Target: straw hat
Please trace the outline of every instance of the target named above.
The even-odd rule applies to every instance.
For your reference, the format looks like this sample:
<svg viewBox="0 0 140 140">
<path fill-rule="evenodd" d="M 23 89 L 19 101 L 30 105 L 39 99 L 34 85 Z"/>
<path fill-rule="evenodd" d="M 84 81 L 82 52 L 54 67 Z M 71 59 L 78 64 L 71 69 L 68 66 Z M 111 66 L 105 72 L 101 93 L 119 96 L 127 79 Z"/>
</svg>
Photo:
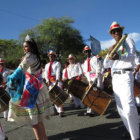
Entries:
<svg viewBox="0 0 140 140">
<path fill-rule="evenodd" d="M 91 48 L 89 46 L 85 46 L 83 50 L 83 52 L 84 54 L 84 51 L 89 50 L 91 51 Z"/>
<path fill-rule="evenodd" d="M 55 55 L 56 57 L 56 53 L 55 52 L 51 50 L 48 54 L 48 56 L 51 55 Z"/>
<path fill-rule="evenodd" d="M 73 54 L 69 54 L 68 58 L 66 59 L 71 59 L 71 58 L 75 59 L 75 56 Z"/>
<path fill-rule="evenodd" d="M 117 23 L 119 22 L 115 21 L 111 24 L 110 29 L 108 32 L 109 32 L 110 34 L 113 29 L 121 28 L 123 31 L 124 27 L 125 26 L 119 26 L 121 25 Z"/>
</svg>

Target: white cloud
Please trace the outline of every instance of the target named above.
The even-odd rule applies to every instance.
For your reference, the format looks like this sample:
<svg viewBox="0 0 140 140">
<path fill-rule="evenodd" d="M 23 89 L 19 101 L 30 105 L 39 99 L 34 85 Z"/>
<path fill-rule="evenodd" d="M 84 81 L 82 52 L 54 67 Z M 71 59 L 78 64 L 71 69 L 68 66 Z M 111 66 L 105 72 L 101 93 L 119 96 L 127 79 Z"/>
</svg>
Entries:
<svg viewBox="0 0 140 140">
<path fill-rule="evenodd" d="M 131 33 L 130 32 L 129 37 L 132 38 L 135 42 L 140 41 L 140 33 L 137 33 L 133 32 L 135 33 Z"/>
<path fill-rule="evenodd" d="M 115 42 L 115 40 L 113 39 L 111 40 L 109 40 L 101 41 L 101 49 L 103 49 L 103 50 L 108 48 L 114 44 Z"/>
<path fill-rule="evenodd" d="M 109 40 L 101 41 L 101 49 L 107 49 L 115 43 L 115 41 L 116 40 L 113 39 Z M 140 41 L 140 33 L 134 33 L 136 32 L 132 33 L 128 34 L 128 36 L 134 40 L 136 42 Z"/>
</svg>

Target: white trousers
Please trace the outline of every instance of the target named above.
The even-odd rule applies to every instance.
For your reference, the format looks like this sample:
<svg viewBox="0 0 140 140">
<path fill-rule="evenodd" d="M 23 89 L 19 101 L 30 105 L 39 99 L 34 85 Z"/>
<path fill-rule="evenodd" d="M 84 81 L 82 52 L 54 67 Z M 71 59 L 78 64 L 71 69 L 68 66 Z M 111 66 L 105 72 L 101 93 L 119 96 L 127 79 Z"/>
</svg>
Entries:
<svg viewBox="0 0 140 140">
<path fill-rule="evenodd" d="M 132 140 L 135 140 L 139 138 L 139 129 L 138 114 L 137 109 L 135 105 L 135 102 L 133 92 L 133 85 L 134 78 L 132 72 L 127 72 L 124 74 L 116 74 L 112 75 L 112 82 L 114 94 L 116 102 L 116 105 L 119 113 L 124 124 L 126 128 L 130 134 Z"/>
<path fill-rule="evenodd" d="M 84 108 L 84 105 L 80 99 L 74 96 L 73 97 L 75 108 L 80 107 L 80 108 Z"/>
<path fill-rule="evenodd" d="M 8 113 L 9 109 L 3 112 L 3 114 L 4 118 L 7 119 L 8 117 Z"/>
<path fill-rule="evenodd" d="M 139 107 L 140 107 L 140 96 L 136 97 L 135 96 L 136 106 Z"/>
<path fill-rule="evenodd" d="M 56 111 L 59 113 L 63 112 L 63 106 L 57 107 L 59 106 L 55 105 Z M 51 82 L 53 83 L 49 86 L 49 91 L 55 84 L 55 82 Z M 62 87 L 62 83 L 60 82 L 58 82 L 58 85 L 61 89 Z"/>
</svg>

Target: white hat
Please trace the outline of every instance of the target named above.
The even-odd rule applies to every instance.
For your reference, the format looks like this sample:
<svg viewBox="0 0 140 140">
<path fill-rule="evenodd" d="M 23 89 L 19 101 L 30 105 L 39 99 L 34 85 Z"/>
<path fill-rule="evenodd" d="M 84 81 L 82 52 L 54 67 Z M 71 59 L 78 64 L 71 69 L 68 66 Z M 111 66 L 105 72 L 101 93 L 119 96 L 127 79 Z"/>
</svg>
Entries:
<svg viewBox="0 0 140 140">
<path fill-rule="evenodd" d="M 5 63 L 4 58 L 0 58 L 0 63 Z"/>
<path fill-rule="evenodd" d="M 83 50 L 83 52 L 84 54 L 84 51 L 89 50 L 91 51 L 91 48 L 90 47 L 86 45 Z"/>
<path fill-rule="evenodd" d="M 115 21 L 111 24 L 110 29 L 108 32 L 111 33 L 112 30 L 117 28 L 121 28 L 123 31 L 124 27 L 125 26 L 119 26 L 121 25 L 117 23 L 119 22 Z"/>
<path fill-rule="evenodd" d="M 71 59 L 71 58 L 75 59 L 75 56 L 73 54 L 69 54 L 68 58 L 66 59 Z"/>
<path fill-rule="evenodd" d="M 51 52 L 50 50 L 48 55 L 55 55 L 56 57 L 56 53 L 55 52 L 51 50 Z"/>
</svg>

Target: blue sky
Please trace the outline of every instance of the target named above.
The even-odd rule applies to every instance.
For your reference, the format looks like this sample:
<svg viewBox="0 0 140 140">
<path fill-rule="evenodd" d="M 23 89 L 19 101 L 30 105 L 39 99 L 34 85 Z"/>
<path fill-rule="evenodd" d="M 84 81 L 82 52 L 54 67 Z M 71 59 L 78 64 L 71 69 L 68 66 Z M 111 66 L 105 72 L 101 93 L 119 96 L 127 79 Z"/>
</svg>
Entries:
<svg viewBox="0 0 140 140">
<path fill-rule="evenodd" d="M 134 40 L 136 44 L 136 49 L 140 51 L 140 15 L 139 17 L 140 11 L 140 0 L 119 0 L 115 1 L 111 0 L 1 0 L 0 9 L 0 17 L 1 21 L 0 26 L 0 39 L 18 39 L 18 37 L 23 31 L 31 28 L 39 24 L 42 20 L 46 18 L 59 17 L 65 16 L 72 17 L 76 22 L 72 25 L 79 30 L 84 39 L 88 39 L 90 34 L 91 35 L 100 41 L 102 49 L 108 48 L 113 42 L 112 37 L 108 33 L 109 27 L 113 21 L 118 21 L 121 25 L 125 27 L 124 33 L 128 33 Z M 88 45 L 91 42 L 87 42 Z"/>
</svg>

